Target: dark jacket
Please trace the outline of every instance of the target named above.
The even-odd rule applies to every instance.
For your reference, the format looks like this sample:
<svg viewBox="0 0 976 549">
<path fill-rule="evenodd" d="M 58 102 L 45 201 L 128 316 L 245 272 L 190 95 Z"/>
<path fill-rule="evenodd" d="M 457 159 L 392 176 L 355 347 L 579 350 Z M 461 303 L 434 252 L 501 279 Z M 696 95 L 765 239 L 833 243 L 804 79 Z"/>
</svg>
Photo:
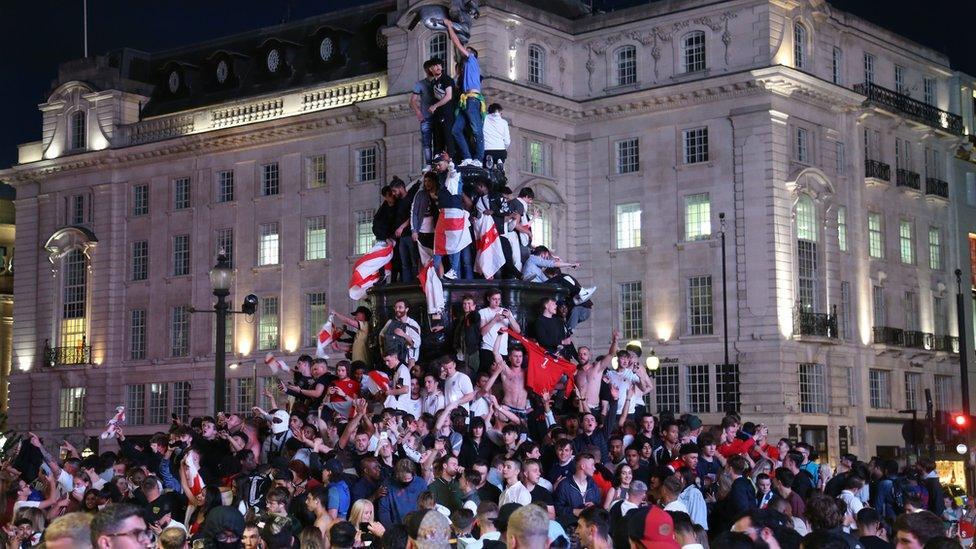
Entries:
<svg viewBox="0 0 976 549">
<path fill-rule="evenodd" d="M 566 478 L 555 488 L 554 497 L 555 508 L 557 517 L 563 517 L 569 519 L 574 519 L 573 509 L 582 509 L 587 502 L 600 506 L 602 502 L 600 491 L 592 477 L 587 477 L 587 484 L 585 493 L 581 492 L 579 487 L 573 478 Z"/>
<path fill-rule="evenodd" d="M 756 494 L 755 489 L 750 480 L 745 477 L 739 477 L 733 483 L 730 492 L 726 498 L 728 502 L 731 516 L 737 516 L 745 512 L 756 508 Z"/>
<path fill-rule="evenodd" d="M 937 516 L 941 518 L 945 508 L 944 501 L 945 493 L 938 478 L 934 477 L 922 479 L 922 484 L 929 493 L 927 509 L 932 512 Z"/>
</svg>

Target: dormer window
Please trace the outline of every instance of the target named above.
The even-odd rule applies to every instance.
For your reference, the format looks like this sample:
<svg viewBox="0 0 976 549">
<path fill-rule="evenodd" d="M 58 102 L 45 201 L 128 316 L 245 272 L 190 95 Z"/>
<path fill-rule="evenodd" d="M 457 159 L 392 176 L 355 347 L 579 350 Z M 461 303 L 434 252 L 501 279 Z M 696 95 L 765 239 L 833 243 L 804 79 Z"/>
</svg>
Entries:
<svg viewBox="0 0 976 549">
<path fill-rule="evenodd" d="M 84 149 L 86 146 L 87 128 L 85 111 L 77 111 L 70 115 L 70 149 L 75 150 Z"/>
</svg>

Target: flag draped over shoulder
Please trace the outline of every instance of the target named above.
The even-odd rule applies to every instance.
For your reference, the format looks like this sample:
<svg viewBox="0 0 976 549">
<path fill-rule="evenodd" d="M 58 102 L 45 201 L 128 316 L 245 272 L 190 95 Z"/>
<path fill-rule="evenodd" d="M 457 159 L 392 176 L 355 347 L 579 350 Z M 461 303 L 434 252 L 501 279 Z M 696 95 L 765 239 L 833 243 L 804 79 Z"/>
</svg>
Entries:
<svg viewBox="0 0 976 549">
<path fill-rule="evenodd" d="M 435 314 L 443 312 L 445 305 L 445 300 L 443 288 L 440 278 L 438 276 L 432 260 L 424 265 L 419 274 L 419 281 L 425 295 L 427 304 L 427 314 Z"/>
<path fill-rule="evenodd" d="M 351 279 L 349 285 L 349 297 L 354 300 L 359 300 L 366 296 L 366 291 L 384 276 L 392 270 L 393 245 L 382 241 L 377 241 L 369 252 L 360 257 L 354 264 Z"/>
<path fill-rule="evenodd" d="M 505 259 L 499 234 L 496 226 L 491 216 L 482 215 L 473 221 L 476 243 L 476 255 L 474 271 L 481 273 L 487 279 L 492 278 L 504 264 Z"/>
<path fill-rule="evenodd" d="M 459 252 L 472 242 L 468 221 L 469 213 L 461 208 L 442 208 L 435 226 L 434 253 L 438 255 L 449 255 Z"/>
<path fill-rule="evenodd" d="M 537 393 L 550 392 L 554 390 L 561 377 L 565 374 L 568 378 L 565 385 L 565 393 L 567 397 L 572 393 L 574 386 L 574 376 L 577 370 L 576 365 L 564 358 L 547 353 L 538 343 L 519 334 L 509 331 L 508 335 L 521 343 L 525 350 L 528 362 L 526 380 L 526 384 Z"/>
</svg>

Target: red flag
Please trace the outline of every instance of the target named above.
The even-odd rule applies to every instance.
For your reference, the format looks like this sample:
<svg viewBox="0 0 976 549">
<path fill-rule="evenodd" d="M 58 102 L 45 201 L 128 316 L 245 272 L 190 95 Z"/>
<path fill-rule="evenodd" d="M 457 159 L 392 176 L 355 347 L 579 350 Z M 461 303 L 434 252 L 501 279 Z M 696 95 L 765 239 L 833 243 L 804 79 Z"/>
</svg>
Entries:
<svg viewBox="0 0 976 549">
<path fill-rule="evenodd" d="M 475 236 L 477 240 L 475 265 L 474 270 L 484 275 L 486 279 L 491 279 L 504 264 L 505 260 L 501 242 L 495 223 L 490 216 L 483 214 L 473 222 Z"/>
<path fill-rule="evenodd" d="M 380 280 L 383 271 L 389 272 L 392 268 L 393 246 L 383 241 L 377 241 L 369 252 L 363 255 L 355 262 L 349 286 L 349 295 L 351 299 L 358 300 L 366 296 L 366 290 Z"/>
<path fill-rule="evenodd" d="M 327 320 L 318 333 L 317 348 L 316 356 L 320 358 L 328 358 L 328 349 L 331 347 L 336 350 L 338 337 L 342 331 L 334 327 L 334 317 L 331 313 Z"/>
<path fill-rule="evenodd" d="M 547 353 L 538 343 L 509 330 L 508 335 L 521 343 L 525 350 L 528 363 L 526 379 L 526 385 L 539 394 L 545 391 L 552 392 L 563 374 L 567 376 L 565 391 L 567 397 L 572 393 L 574 386 L 574 376 L 577 370 L 576 365 L 564 358 Z"/>
<path fill-rule="evenodd" d="M 433 314 L 441 313 L 445 306 L 445 301 L 442 283 L 437 274 L 432 260 L 424 265 L 419 274 L 419 282 L 424 291 L 427 303 L 427 314 Z"/>
<path fill-rule="evenodd" d="M 459 252 L 472 242 L 468 221 L 469 214 L 466 210 L 459 208 L 445 208 L 440 211 L 435 228 L 434 253 L 438 255 L 447 255 Z"/>
</svg>

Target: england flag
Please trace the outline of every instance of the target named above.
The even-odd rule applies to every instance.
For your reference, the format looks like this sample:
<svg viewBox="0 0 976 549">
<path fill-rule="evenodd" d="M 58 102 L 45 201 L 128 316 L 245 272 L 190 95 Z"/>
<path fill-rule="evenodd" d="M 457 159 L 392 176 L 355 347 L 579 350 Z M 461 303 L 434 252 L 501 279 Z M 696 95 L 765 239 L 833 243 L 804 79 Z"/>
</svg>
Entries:
<svg viewBox="0 0 976 549">
<path fill-rule="evenodd" d="M 337 336 L 340 332 L 334 327 L 334 315 L 330 314 L 327 320 L 318 333 L 316 357 L 321 358 L 328 358 L 328 350 L 335 347 L 337 340 Z"/>
<path fill-rule="evenodd" d="M 441 256 L 457 253 L 472 242 L 468 221 L 469 213 L 461 208 L 445 208 L 440 211 L 435 228 L 434 253 Z"/>
<path fill-rule="evenodd" d="M 393 245 L 382 241 L 377 241 L 369 252 L 365 254 L 355 262 L 349 286 L 349 297 L 354 300 L 359 300 L 364 298 L 368 289 L 392 270 Z"/>
<path fill-rule="evenodd" d="M 476 256 L 474 270 L 480 273 L 487 279 L 491 279 L 504 264 L 505 260 L 501 242 L 496 226 L 491 217 L 487 215 L 482 215 L 473 222 L 476 241 Z"/>
<path fill-rule="evenodd" d="M 419 273 L 419 281 L 424 291 L 427 303 L 427 314 L 438 314 L 444 311 L 445 301 L 442 283 L 437 274 L 433 261 L 429 261 Z"/>
</svg>

